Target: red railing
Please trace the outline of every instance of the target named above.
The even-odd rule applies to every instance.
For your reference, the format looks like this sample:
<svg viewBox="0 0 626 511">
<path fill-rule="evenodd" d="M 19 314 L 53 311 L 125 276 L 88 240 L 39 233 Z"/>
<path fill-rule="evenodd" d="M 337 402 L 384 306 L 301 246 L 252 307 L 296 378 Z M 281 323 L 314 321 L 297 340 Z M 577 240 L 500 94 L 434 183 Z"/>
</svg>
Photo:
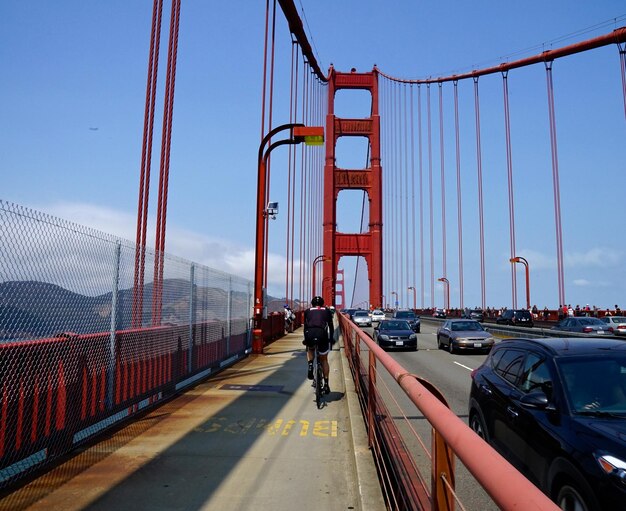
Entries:
<svg viewBox="0 0 626 511">
<path fill-rule="evenodd" d="M 369 440 L 383 484 L 383 488 L 389 507 L 396 509 L 426 509 L 440 511 L 454 510 L 456 499 L 454 488 L 454 456 L 458 457 L 500 509 L 507 511 L 517 510 L 554 511 L 560 509 L 474 432 L 444 404 L 432 386 L 406 370 L 343 315 L 338 316 L 351 369 L 367 426 Z M 424 482 L 428 480 L 420 474 L 412 457 L 388 413 L 378 391 L 377 376 L 381 365 L 433 427 L 432 439 L 430 487 Z M 369 351 L 367 365 L 363 364 L 361 347 Z"/>
<path fill-rule="evenodd" d="M 112 336 L 109 332 L 83 335 L 64 333 L 54 338 L 0 344 L 0 488 L 7 487 L 31 471 L 67 452 L 85 440 L 172 394 L 208 374 L 233 363 L 244 355 L 250 344 L 246 320 L 242 319 L 243 324 L 230 323 L 241 334 L 228 335 L 223 321 L 208 321 L 190 326 L 165 326 L 118 331 Z"/>
</svg>

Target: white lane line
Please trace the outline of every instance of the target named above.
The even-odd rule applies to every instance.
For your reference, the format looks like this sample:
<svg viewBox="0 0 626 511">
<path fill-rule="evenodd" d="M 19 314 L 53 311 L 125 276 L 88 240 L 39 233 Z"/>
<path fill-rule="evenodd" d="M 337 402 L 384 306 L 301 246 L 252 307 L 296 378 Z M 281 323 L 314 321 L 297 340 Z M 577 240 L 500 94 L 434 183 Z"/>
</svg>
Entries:
<svg viewBox="0 0 626 511">
<path fill-rule="evenodd" d="M 453 363 L 458 365 L 468 370 L 468 371 L 472 371 L 474 369 L 455 361 Z"/>
</svg>

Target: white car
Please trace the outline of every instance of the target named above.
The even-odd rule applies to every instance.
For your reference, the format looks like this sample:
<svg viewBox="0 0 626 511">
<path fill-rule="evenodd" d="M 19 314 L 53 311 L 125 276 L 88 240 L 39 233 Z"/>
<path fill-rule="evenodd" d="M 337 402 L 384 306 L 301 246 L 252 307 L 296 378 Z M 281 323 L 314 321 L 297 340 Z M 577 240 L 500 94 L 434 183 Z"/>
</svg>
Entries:
<svg viewBox="0 0 626 511">
<path fill-rule="evenodd" d="M 365 310 L 356 310 L 352 316 L 352 320 L 357 326 L 361 327 L 368 326 L 368 327 L 372 325 L 372 321 L 367 311 Z"/>
<path fill-rule="evenodd" d="M 626 335 L 626 317 L 622 316 L 606 316 L 600 319 L 607 324 L 607 329 L 615 335 Z"/>
<path fill-rule="evenodd" d="M 371 312 L 371 318 L 372 322 L 378 322 L 382 321 L 386 319 L 386 315 L 383 311 L 379 309 L 376 309 Z"/>
</svg>

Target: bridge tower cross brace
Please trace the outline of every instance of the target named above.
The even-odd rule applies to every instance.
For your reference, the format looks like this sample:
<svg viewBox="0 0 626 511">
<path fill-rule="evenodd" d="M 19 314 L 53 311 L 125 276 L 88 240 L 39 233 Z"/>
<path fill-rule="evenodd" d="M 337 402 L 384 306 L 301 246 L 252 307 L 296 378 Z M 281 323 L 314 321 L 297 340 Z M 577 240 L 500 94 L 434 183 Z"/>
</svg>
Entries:
<svg viewBox="0 0 626 511">
<path fill-rule="evenodd" d="M 334 304 L 339 259 L 343 256 L 363 256 L 367 265 L 369 285 L 369 301 L 372 306 L 382 307 L 382 173 L 380 162 L 380 125 L 377 72 L 359 73 L 353 71 L 349 73 L 336 72 L 332 66 L 329 73 L 328 90 L 328 111 L 326 119 L 324 186 L 323 251 L 325 258 L 323 265 L 324 276 L 333 276 L 329 279 L 323 278 L 322 296 L 327 304 Z M 336 204 L 339 192 L 348 189 L 362 189 L 368 194 L 369 214 L 369 231 L 365 233 L 337 233 Z M 368 138 L 370 150 L 369 167 L 364 169 L 343 169 L 336 166 L 335 152 L 337 139 L 343 136 L 360 136 Z M 371 116 L 363 119 L 348 119 L 335 116 L 334 111 L 335 92 L 341 89 L 364 90 L 370 91 L 372 98 Z"/>
</svg>

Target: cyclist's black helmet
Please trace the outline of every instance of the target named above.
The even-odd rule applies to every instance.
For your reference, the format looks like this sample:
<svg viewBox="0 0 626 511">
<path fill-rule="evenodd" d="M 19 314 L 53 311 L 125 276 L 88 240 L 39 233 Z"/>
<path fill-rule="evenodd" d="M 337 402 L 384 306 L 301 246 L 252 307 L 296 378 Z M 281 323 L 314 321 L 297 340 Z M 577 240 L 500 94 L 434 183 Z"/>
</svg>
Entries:
<svg viewBox="0 0 626 511">
<path fill-rule="evenodd" d="M 311 301 L 311 305 L 314 306 L 322 306 L 324 305 L 324 301 L 322 297 L 320 296 L 315 296 Z"/>
</svg>

